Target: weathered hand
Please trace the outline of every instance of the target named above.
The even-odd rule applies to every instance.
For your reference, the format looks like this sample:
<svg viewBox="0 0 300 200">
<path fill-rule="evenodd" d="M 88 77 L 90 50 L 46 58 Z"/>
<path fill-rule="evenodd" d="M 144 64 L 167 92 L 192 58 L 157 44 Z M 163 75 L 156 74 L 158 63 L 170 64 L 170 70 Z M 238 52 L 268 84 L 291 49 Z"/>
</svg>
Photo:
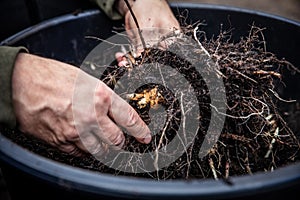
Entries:
<svg viewBox="0 0 300 200">
<path fill-rule="evenodd" d="M 24 53 L 20 53 L 17 58 L 13 74 L 13 101 L 15 112 L 20 130 L 43 140 L 63 151 L 75 155 L 79 155 L 83 152 L 88 152 L 94 154 L 104 154 L 108 151 L 110 147 L 118 148 L 122 147 L 124 140 L 124 135 L 120 128 L 123 127 L 141 143 L 149 143 L 151 139 L 150 131 L 146 125 L 131 106 L 121 98 L 102 82 L 95 78 L 87 74 L 78 68 L 61 62 Z M 92 99 L 88 99 L 87 95 L 92 95 Z"/>
<path fill-rule="evenodd" d="M 131 5 L 131 8 L 136 18 L 141 31 L 142 31 L 142 36 L 145 42 L 146 47 L 150 47 L 154 45 L 158 45 L 163 48 L 167 48 L 168 44 L 173 41 L 172 39 L 162 42 L 158 43 L 162 37 L 167 35 L 173 32 L 177 33 L 181 31 L 180 25 L 178 21 L 175 17 L 166 0 L 137 0 L 135 1 L 129 1 Z M 134 54 L 137 56 L 143 51 L 144 47 L 137 28 L 135 21 L 128 8 L 123 0 L 119 2 L 118 8 L 119 12 L 125 16 L 125 28 L 133 46 Z M 127 62 L 125 58 L 121 58 L 124 54 L 120 53 L 116 53 L 116 57 L 120 66 L 126 65 Z"/>
<path fill-rule="evenodd" d="M 143 31 L 142 34 L 146 44 L 150 46 L 154 43 L 158 41 L 160 37 L 169 33 L 176 30 L 180 30 L 180 26 L 171 9 L 166 0 L 138 0 L 131 2 L 131 8 L 136 18 L 140 28 Z M 128 9 L 127 5 L 124 5 L 124 1 L 120 1 L 119 6 L 118 6 L 121 13 L 125 15 L 125 28 L 129 37 L 134 45 L 138 48 L 143 48 L 136 24 L 133 17 Z"/>
</svg>

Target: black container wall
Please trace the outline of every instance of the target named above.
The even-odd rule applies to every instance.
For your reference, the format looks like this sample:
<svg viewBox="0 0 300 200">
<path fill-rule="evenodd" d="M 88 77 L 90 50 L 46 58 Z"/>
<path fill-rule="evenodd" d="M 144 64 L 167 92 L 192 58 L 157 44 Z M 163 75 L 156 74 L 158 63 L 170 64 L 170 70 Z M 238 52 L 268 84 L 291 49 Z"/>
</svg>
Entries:
<svg viewBox="0 0 300 200">
<path fill-rule="evenodd" d="M 78 200 L 83 199 L 194 199 L 262 199 L 286 198 L 290 195 L 299 196 L 300 180 L 300 164 L 292 165 L 275 171 L 271 173 L 260 173 L 250 176 L 236 177 L 232 179 L 233 184 L 229 185 L 221 181 L 203 180 L 187 182 L 183 181 L 173 181 L 159 182 L 147 180 L 112 176 L 105 174 L 97 174 L 55 162 L 32 153 L 13 143 L 0 134 L 0 150 L 1 166 L 13 200 L 24 199 L 40 199 L 45 198 Z M 92 35 L 104 39 L 112 35 L 112 28 L 121 26 L 121 22 L 111 22 L 98 10 L 91 10 L 75 15 L 66 15 L 40 23 L 3 41 L 1 45 L 11 45 L 15 46 L 22 45 L 26 46 L 32 53 L 52 58 L 80 66 L 82 61 L 90 50 L 99 43 L 92 40 L 84 39 L 86 35 Z M 278 17 L 256 12 L 232 8 L 195 4 L 174 4 L 172 7 L 176 16 L 182 14 L 184 10 L 188 10 L 188 17 L 187 22 L 205 21 L 207 25 L 204 29 L 209 37 L 218 34 L 220 30 L 220 24 L 223 24 L 223 30 L 233 26 L 234 40 L 238 40 L 240 36 L 248 34 L 250 25 L 254 22 L 256 26 L 266 27 L 265 36 L 267 43 L 268 50 L 273 52 L 280 57 L 284 57 L 296 66 L 300 66 L 299 50 L 300 42 L 300 23 Z M 289 98 L 300 100 L 300 75 L 287 77 L 285 81 L 289 89 L 283 90 L 282 95 Z"/>
<path fill-rule="evenodd" d="M 81 10 L 93 8 L 98 8 L 91 1 L 81 0 L 0 0 L 0 24 L 5 24 L 5 27 L 2 28 L 0 34 L 0 39 L 1 41 L 19 31 L 43 21 L 60 15 L 71 13 L 75 13 Z"/>
</svg>

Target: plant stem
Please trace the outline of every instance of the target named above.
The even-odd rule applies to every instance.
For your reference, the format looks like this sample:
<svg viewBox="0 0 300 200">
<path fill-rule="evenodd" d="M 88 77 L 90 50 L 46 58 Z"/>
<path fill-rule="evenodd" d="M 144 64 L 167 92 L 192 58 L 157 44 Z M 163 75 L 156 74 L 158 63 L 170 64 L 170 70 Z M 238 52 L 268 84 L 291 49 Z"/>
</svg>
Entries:
<svg viewBox="0 0 300 200">
<path fill-rule="evenodd" d="M 141 39 L 142 44 L 144 49 L 146 49 L 146 44 L 144 39 L 142 35 L 142 33 L 140 29 L 139 25 L 134 13 L 131 8 L 130 4 L 129 4 L 128 0 L 124 0 L 126 4 L 126 5 L 128 8 L 130 12 L 137 27 L 139 35 Z"/>
</svg>

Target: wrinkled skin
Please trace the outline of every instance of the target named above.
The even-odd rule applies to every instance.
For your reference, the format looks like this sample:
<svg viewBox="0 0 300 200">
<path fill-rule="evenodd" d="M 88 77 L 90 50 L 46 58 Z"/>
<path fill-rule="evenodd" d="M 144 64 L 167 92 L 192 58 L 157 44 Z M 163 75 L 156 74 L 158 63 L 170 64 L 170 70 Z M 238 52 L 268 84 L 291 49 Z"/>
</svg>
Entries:
<svg viewBox="0 0 300 200">
<path fill-rule="evenodd" d="M 180 30 L 179 24 L 166 1 L 164 0 L 136 0 L 131 7 L 133 12 L 137 19 L 139 26 L 142 30 L 145 29 L 143 32 L 143 37 L 145 41 L 146 45 L 152 46 L 152 42 L 157 41 L 161 36 L 167 34 L 172 31 L 176 30 Z M 125 28 L 129 36 L 134 43 L 137 47 L 141 47 L 141 41 L 138 32 L 137 27 L 131 14 L 128 10 L 125 16 Z M 152 31 L 146 31 L 151 28 L 158 28 L 159 30 L 154 35 Z"/>
<path fill-rule="evenodd" d="M 121 128 L 123 128 L 140 142 L 148 144 L 151 140 L 151 134 L 149 129 L 132 107 L 115 93 L 101 81 L 87 74 L 76 67 L 58 61 L 24 53 L 20 53 L 17 57 L 14 68 L 12 80 L 13 102 L 14 109 L 17 119 L 19 129 L 25 133 L 30 134 L 38 138 L 67 153 L 79 156 L 84 152 L 90 153 L 96 155 L 102 155 L 108 152 L 109 148 L 122 148 L 125 138 Z M 137 0 L 130 3 L 141 28 L 163 28 L 164 30 L 157 35 L 145 34 L 143 36 L 147 44 L 151 45 L 151 41 L 154 40 L 170 31 L 180 29 L 179 25 L 165 0 Z M 118 9 L 124 16 L 126 30 L 133 43 L 137 48 L 137 54 L 144 49 L 138 48 L 141 44 L 136 27 L 132 17 L 123 1 L 119 1 Z M 122 55 L 117 54 L 118 61 L 122 63 L 123 61 Z"/>
<path fill-rule="evenodd" d="M 20 130 L 43 140 L 65 152 L 75 155 L 79 155 L 83 152 L 89 152 L 93 154 L 104 154 L 110 146 L 122 147 L 124 141 L 124 137 L 123 133 L 119 127 L 123 127 L 141 143 L 149 143 L 151 139 L 150 131 L 146 125 L 140 118 L 133 108 L 124 100 L 117 95 L 102 82 L 73 66 L 61 62 L 24 53 L 20 53 L 17 58 L 13 74 L 13 103 L 18 124 Z M 84 104 L 84 107 L 74 107 L 73 94 L 77 77 L 82 74 L 85 79 L 81 79 L 81 84 L 83 88 L 77 96 L 82 96 L 83 102 L 86 101 L 85 96 L 87 92 L 91 93 L 93 100 L 93 104 Z M 76 114 L 76 121 L 73 119 Z M 79 101 L 76 105 L 80 105 Z"/>
<path fill-rule="evenodd" d="M 134 1 L 129 1 L 131 4 L 131 8 L 137 20 L 140 30 L 142 30 L 142 36 L 145 42 L 147 48 L 157 44 L 161 37 L 171 33 L 175 31 L 177 32 L 181 30 L 180 25 L 178 21 L 175 17 L 168 4 L 167 0 L 138 0 Z M 133 47 L 134 55 L 138 57 L 144 48 L 135 22 L 133 17 L 128 8 L 123 1 L 119 1 L 118 9 L 120 13 L 125 14 L 125 28 L 128 35 L 132 43 Z M 124 55 L 124 53 L 120 52 L 115 55 L 118 61 L 119 66 L 123 66 L 127 64 L 126 58 L 122 58 Z M 172 41 L 169 40 L 168 44 L 164 43 L 160 43 L 159 46 L 165 49 Z"/>
</svg>

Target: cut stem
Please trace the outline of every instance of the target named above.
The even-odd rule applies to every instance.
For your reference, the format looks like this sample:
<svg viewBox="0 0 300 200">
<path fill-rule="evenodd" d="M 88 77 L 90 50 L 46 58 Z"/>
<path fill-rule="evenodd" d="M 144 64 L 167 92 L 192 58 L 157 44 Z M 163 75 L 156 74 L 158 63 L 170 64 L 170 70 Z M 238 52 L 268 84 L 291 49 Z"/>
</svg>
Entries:
<svg viewBox="0 0 300 200">
<path fill-rule="evenodd" d="M 138 22 L 134 13 L 131 8 L 130 4 L 129 4 L 128 0 L 124 0 L 126 4 L 127 8 L 128 6 L 129 12 L 130 12 L 137 27 L 140 38 L 144 49 L 146 49 L 146 44 L 144 39 L 142 35 L 142 33 L 139 26 Z"/>
</svg>

